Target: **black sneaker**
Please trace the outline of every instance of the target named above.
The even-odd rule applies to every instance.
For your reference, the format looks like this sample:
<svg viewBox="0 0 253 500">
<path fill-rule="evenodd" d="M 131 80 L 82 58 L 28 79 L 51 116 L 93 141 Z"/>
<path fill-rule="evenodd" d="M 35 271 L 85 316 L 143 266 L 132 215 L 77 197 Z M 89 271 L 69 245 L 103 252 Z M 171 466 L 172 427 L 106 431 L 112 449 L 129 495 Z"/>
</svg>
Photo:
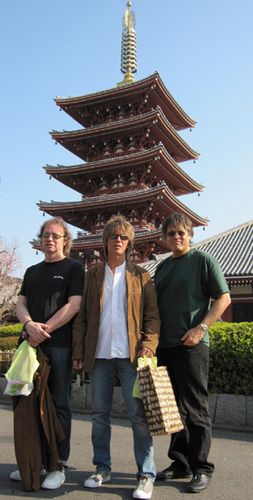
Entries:
<svg viewBox="0 0 253 500">
<path fill-rule="evenodd" d="M 157 473 L 156 480 L 162 481 L 174 479 L 189 478 L 193 477 L 191 471 L 179 466 L 176 462 L 172 462 L 172 464 L 168 467 L 161 471 Z"/>
<path fill-rule="evenodd" d="M 196 493 L 200 492 L 208 487 L 209 483 L 210 483 L 211 477 L 206 475 L 207 474 L 200 473 L 196 473 L 198 474 L 195 474 L 190 482 L 191 483 L 188 483 L 186 487 L 186 491 L 190 493 Z"/>
</svg>

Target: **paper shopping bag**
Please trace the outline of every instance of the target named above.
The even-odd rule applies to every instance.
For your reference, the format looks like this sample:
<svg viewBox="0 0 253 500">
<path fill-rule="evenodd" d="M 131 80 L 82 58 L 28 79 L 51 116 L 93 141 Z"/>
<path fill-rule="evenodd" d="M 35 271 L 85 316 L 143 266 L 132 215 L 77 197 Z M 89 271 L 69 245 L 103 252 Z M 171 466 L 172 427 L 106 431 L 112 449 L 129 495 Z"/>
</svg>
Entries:
<svg viewBox="0 0 253 500">
<path fill-rule="evenodd" d="M 171 434 L 182 430 L 183 426 L 175 398 L 169 375 L 165 366 L 161 366 L 156 368 L 147 365 L 147 366 L 138 369 L 139 386 L 141 394 L 146 417 L 151 435 Z"/>
</svg>

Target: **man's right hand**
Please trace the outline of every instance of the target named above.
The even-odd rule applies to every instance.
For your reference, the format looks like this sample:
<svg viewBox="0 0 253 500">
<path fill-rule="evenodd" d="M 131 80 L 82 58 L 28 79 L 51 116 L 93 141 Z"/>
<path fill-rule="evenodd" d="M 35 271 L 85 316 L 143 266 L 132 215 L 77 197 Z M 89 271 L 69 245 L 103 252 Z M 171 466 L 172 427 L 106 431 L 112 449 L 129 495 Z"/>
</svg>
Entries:
<svg viewBox="0 0 253 500">
<path fill-rule="evenodd" d="M 72 367 L 74 371 L 81 371 L 83 368 L 83 361 L 80 359 L 73 359 L 72 363 Z"/>
</svg>

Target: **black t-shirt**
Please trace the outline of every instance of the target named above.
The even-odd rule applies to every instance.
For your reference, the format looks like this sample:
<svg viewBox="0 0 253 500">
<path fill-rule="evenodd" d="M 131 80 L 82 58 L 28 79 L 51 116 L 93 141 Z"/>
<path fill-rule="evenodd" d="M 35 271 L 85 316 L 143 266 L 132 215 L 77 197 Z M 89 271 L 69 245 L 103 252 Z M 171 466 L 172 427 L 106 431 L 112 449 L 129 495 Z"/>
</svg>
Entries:
<svg viewBox="0 0 253 500">
<path fill-rule="evenodd" d="M 68 302 L 69 297 L 77 295 L 82 295 L 83 290 L 84 270 L 80 262 L 69 258 L 65 258 L 57 262 L 49 263 L 44 261 L 28 268 L 25 273 L 21 289 L 19 294 L 26 297 L 27 303 L 27 308 L 33 321 L 45 323 L 60 309 Z M 43 345 L 49 347 L 71 347 L 72 341 L 72 328 L 73 318 L 72 320 L 53 332 L 51 339 L 44 341 Z"/>
</svg>

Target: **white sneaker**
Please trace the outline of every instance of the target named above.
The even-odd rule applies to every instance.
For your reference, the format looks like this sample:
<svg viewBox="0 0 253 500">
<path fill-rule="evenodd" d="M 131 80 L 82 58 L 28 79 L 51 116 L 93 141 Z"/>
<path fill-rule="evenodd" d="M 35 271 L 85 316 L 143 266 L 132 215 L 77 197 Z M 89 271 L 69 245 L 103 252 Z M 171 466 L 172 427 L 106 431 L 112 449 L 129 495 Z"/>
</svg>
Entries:
<svg viewBox="0 0 253 500">
<path fill-rule="evenodd" d="M 104 483 L 106 483 L 110 481 L 111 477 L 109 472 L 105 471 L 101 471 L 100 473 L 95 473 L 93 474 L 88 478 L 84 481 L 84 487 L 91 488 L 95 488 L 99 487 Z"/>
<path fill-rule="evenodd" d="M 11 473 L 9 477 L 12 480 L 17 481 L 21 481 L 21 477 L 20 472 L 17 468 L 17 470 L 15 470 L 12 472 Z"/>
<path fill-rule="evenodd" d="M 46 477 L 44 480 L 41 485 L 41 488 L 45 489 L 49 489 L 51 490 L 59 488 L 65 481 L 65 475 L 64 470 L 59 470 L 55 471 L 47 473 Z"/>
<path fill-rule="evenodd" d="M 137 487 L 134 491 L 132 496 L 136 499 L 151 499 L 153 490 L 153 481 L 148 477 L 141 476 L 139 480 Z"/>
<path fill-rule="evenodd" d="M 21 477 L 20 472 L 18 469 L 14 471 L 10 474 L 9 478 L 12 480 L 17 481 L 21 481 Z M 46 474 L 46 470 L 43 468 L 41 471 L 41 475 L 45 475 Z"/>
</svg>

